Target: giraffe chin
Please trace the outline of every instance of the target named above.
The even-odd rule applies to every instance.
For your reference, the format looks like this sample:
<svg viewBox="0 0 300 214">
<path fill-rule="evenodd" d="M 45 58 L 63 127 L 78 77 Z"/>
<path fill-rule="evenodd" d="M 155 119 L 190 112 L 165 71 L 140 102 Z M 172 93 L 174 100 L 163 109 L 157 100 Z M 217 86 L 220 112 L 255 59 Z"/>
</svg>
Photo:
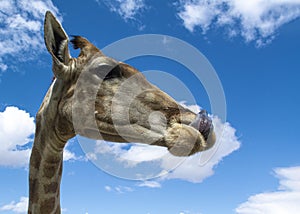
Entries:
<svg viewBox="0 0 300 214">
<path fill-rule="evenodd" d="M 215 134 L 213 131 L 208 134 L 207 139 L 203 136 L 199 130 L 189 125 L 182 124 L 178 123 L 174 123 L 168 130 L 165 139 L 166 144 L 170 153 L 175 156 L 190 156 L 196 153 L 210 149 L 214 144 L 216 140 Z"/>
</svg>

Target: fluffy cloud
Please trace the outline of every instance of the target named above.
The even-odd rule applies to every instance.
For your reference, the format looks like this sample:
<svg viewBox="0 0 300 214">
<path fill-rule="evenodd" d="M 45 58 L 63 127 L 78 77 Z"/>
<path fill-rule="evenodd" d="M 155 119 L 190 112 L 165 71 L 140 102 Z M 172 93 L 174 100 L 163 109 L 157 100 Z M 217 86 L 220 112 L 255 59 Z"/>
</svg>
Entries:
<svg viewBox="0 0 300 214">
<path fill-rule="evenodd" d="M 82 159 L 81 157 L 77 157 L 75 153 L 72 152 L 65 148 L 63 154 L 63 159 L 64 161 L 77 160 L 82 160 Z"/>
<path fill-rule="evenodd" d="M 194 212 L 189 210 L 187 210 L 179 212 L 179 214 L 203 214 L 199 212 Z"/>
<path fill-rule="evenodd" d="M 205 34 L 207 30 L 213 27 L 224 27 L 229 37 L 238 35 L 242 36 L 246 42 L 255 42 L 258 47 L 272 41 L 276 32 L 282 25 L 290 22 L 295 19 L 300 17 L 300 0 L 253 0 L 249 1 L 231 0 L 219 0 L 213 1 L 203 0 L 190 0 L 186 1 L 180 0 L 178 4 L 179 8 L 178 15 L 183 22 L 183 25 L 190 31 L 194 31 L 197 27 L 201 28 L 203 33 Z"/>
<path fill-rule="evenodd" d="M 275 173 L 277 177 L 278 177 L 280 181 L 280 185 L 277 191 L 271 192 L 262 193 L 249 197 L 247 201 L 236 208 L 236 212 L 242 214 L 258 214 L 265 213 L 280 214 L 285 213 L 294 214 L 298 214 L 300 209 L 300 203 L 299 205 L 300 197 L 300 166 L 296 167 L 282 168 L 275 169 Z"/>
<path fill-rule="evenodd" d="M 107 186 L 104 187 L 104 189 L 108 192 L 112 191 L 112 188 L 111 187 L 107 185 Z"/>
<path fill-rule="evenodd" d="M 6 108 L 3 112 L 0 112 L 0 145 L 1 143 L 0 152 L 0 166 L 4 166 L 21 167 L 28 166 L 29 162 L 29 158 L 31 153 L 31 148 L 28 143 L 33 142 L 33 137 L 35 130 L 34 116 L 33 118 L 27 112 L 16 107 L 11 106 Z M 82 160 L 82 157 L 77 157 L 74 153 L 65 148 L 63 157 L 64 161 L 75 160 Z"/>
<path fill-rule="evenodd" d="M 137 186 L 142 187 L 156 188 L 160 188 L 161 186 L 161 184 L 159 182 L 155 181 L 149 181 L 147 180 L 141 183 L 137 184 Z"/>
<path fill-rule="evenodd" d="M 138 185 L 140 186 L 159 187 L 158 182 L 170 179 L 180 179 L 196 183 L 201 182 L 206 178 L 214 174 L 214 168 L 223 158 L 239 148 L 240 144 L 235 134 L 236 130 L 228 123 L 223 123 L 217 117 L 213 117 L 213 121 L 217 139 L 216 145 L 211 149 L 207 151 L 199 153 L 190 157 L 176 157 L 171 155 L 166 148 L 157 146 L 151 146 L 143 144 L 122 144 L 101 141 L 97 141 L 94 145 L 93 152 L 88 153 L 87 157 L 107 172 L 116 176 L 125 177 L 129 179 L 143 179 L 158 178 L 153 181 L 147 181 Z M 191 106 L 192 109 L 198 112 L 200 108 L 197 106 Z M 86 142 L 90 145 L 91 145 L 91 142 Z"/>
<path fill-rule="evenodd" d="M 19 202 L 12 201 L 12 202 L 8 204 L 1 207 L 0 206 L 0 211 L 11 211 L 17 213 L 26 213 L 27 211 L 28 203 L 28 199 L 29 201 L 28 197 L 21 197 Z"/>
<path fill-rule="evenodd" d="M 115 12 L 121 16 L 125 21 L 136 18 L 134 17 L 146 7 L 144 0 L 111 0 L 113 1 L 107 0 L 102 0 L 104 1 L 97 0 L 98 3 L 102 2 L 107 6 L 108 6 L 111 11 Z"/>
<path fill-rule="evenodd" d="M 0 21 L 1 25 L 0 34 L 0 72 L 6 71 L 9 66 L 6 61 L 13 58 L 13 62 L 20 61 L 24 61 L 32 59 L 35 57 L 33 54 L 38 54 L 45 50 L 43 38 L 42 30 L 44 15 L 47 10 L 50 10 L 58 16 L 58 10 L 53 4 L 51 0 L 20 0 L 16 1 L 6 0 L 1 0 L 0 9 Z"/>
<path fill-rule="evenodd" d="M 120 186 L 112 187 L 107 185 L 103 188 L 108 192 L 114 192 L 120 194 L 122 194 L 128 192 L 132 192 L 135 190 L 130 187 L 126 186 Z"/>
<path fill-rule="evenodd" d="M 32 135 L 34 134 L 35 128 L 34 118 L 29 115 L 30 114 L 23 110 L 21 110 L 16 107 L 6 107 L 5 112 L 0 112 L 0 145 L 1 143 L 0 152 L 0 166 L 24 166 L 28 164 L 30 153 L 31 150 L 24 145 L 28 144 L 32 139 Z"/>
</svg>

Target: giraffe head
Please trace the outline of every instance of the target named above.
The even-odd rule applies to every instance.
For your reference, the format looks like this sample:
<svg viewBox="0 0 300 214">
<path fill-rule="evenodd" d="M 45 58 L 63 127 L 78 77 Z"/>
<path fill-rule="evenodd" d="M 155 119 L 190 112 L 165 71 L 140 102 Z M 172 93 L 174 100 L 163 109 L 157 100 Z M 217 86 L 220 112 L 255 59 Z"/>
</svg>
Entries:
<svg viewBox="0 0 300 214">
<path fill-rule="evenodd" d="M 172 154 L 178 156 L 188 156 L 200 151 L 208 150 L 215 144 L 215 135 L 213 129 L 212 121 L 204 110 L 196 114 L 183 107 L 168 95 L 147 81 L 143 74 L 133 67 L 125 63 L 116 60 L 105 55 L 85 38 L 75 35 L 71 41 L 75 49 L 80 48 L 80 55 L 76 58 L 72 58 L 69 53 L 68 44 L 69 40 L 67 35 L 59 22 L 51 13 L 47 11 L 45 21 L 45 44 L 52 57 L 54 74 L 56 78 L 52 85 L 51 96 L 46 96 L 44 103 L 54 103 L 55 115 L 55 131 L 61 139 L 67 140 L 76 134 L 90 138 L 118 142 L 137 142 L 167 147 Z"/>
</svg>

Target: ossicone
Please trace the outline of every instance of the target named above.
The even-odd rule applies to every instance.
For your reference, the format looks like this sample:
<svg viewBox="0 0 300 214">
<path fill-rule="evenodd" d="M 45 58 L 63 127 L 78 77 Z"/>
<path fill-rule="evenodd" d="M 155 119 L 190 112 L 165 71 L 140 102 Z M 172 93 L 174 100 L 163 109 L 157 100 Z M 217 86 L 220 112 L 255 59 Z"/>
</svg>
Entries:
<svg viewBox="0 0 300 214">
<path fill-rule="evenodd" d="M 73 39 L 71 39 L 71 43 L 72 43 L 74 49 L 76 49 L 80 48 L 80 52 L 79 57 L 88 57 L 96 53 L 101 53 L 101 51 L 85 38 L 80 36 L 72 35 Z"/>
</svg>

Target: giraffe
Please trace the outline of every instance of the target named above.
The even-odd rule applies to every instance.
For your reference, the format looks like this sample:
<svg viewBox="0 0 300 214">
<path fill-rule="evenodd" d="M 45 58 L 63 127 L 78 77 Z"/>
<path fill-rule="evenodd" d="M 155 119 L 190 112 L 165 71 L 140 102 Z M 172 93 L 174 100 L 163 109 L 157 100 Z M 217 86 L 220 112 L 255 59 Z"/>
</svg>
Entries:
<svg viewBox="0 0 300 214">
<path fill-rule="evenodd" d="M 137 142 L 166 147 L 170 153 L 176 156 L 189 156 L 212 147 L 216 140 L 213 128 L 212 121 L 204 110 L 196 114 L 178 104 L 175 100 L 155 86 L 148 82 L 141 72 L 126 63 L 120 62 L 105 55 L 96 47 L 85 38 L 75 35 L 71 41 L 75 49 L 80 49 L 80 55 L 76 58 L 71 57 L 68 48 L 69 38 L 61 24 L 51 12 L 47 11 L 45 16 L 44 29 L 45 45 L 52 58 L 52 68 L 55 78 L 47 92 L 41 105 L 36 115 L 36 131 L 30 160 L 29 177 L 29 202 L 28 213 L 61 213 L 60 200 L 60 187 L 63 165 L 63 151 L 67 141 L 77 135 L 95 139 L 101 139 L 114 142 Z M 126 85 L 119 97 L 115 98 L 123 83 L 132 77 L 133 81 Z M 78 82 L 84 72 L 87 88 L 80 87 Z M 158 118 L 151 124 L 150 116 L 154 111 Z M 96 97 L 91 96 L 89 91 L 93 88 L 97 90 Z M 129 106 L 126 113 L 123 105 Z M 76 91 L 78 99 L 73 99 Z M 75 120 L 80 122 L 75 127 Z"/>
</svg>

